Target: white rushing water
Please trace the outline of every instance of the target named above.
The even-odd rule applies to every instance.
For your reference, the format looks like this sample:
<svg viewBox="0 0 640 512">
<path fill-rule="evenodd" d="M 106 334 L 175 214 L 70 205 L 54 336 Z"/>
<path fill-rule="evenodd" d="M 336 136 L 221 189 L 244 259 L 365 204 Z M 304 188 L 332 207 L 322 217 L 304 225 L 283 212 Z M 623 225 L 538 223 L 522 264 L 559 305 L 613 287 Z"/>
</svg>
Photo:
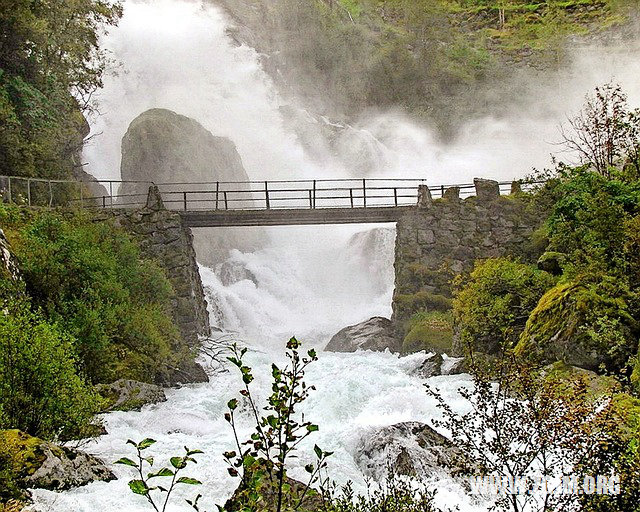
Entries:
<svg viewBox="0 0 640 512">
<path fill-rule="evenodd" d="M 131 120 L 150 107 L 168 108 L 197 120 L 214 134 L 228 137 L 236 144 L 248 174 L 253 179 L 324 177 L 350 177 L 340 161 L 327 154 L 325 161 L 309 158 L 281 119 L 279 98 L 254 49 L 235 45 L 225 33 L 228 24 L 220 10 L 208 3 L 184 0 L 126 0 L 124 19 L 103 42 L 120 64 L 117 76 L 108 77 L 98 99 L 102 115 L 92 121 L 92 133 L 98 135 L 84 153 L 92 173 L 100 179 L 119 179 L 120 142 Z M 309 346 L 324 347 L 331 335 L 343 327 L 377 315 L 389 317 L 393 282 L 393 228 L 376 231 L 357 227 L 269 228 L 269 241 L 253 253 L 232 252 L 224 279 L 221 269 L 200 268 L 214 324 L 237 333 L 237 338 L 250 346 L 249 360 L 256 374 L 255 390 L 262 398 L 269 390 L 270 362 L 281 360 L 285 341 L 294 334 Z M 568 79 L 560 93 L 548 90 L 549 98 L 517 113 L 512 120 L 479 120 L 466 126 L 456 143 L 442 147 L 428 129 L 415 125 L 396 113 L 363 119 L 359 126 L 382 144 L 388 166 L 380 171 L 384 177 L 427 177 L 432 183 L 470 181 L 475 175 L 510 180 L 548 162 L 549 140 L 554 140 L 555 127 L 568 105 L 574 106 L 593 84 L 609 79 L 612 67 L 624 70 L 623 79 L 636 86 L 624 56 L 606 60 L 594 71 L 587 60 L 580 65 L 591 70 L 579 81 Z M 387 353 L 325 354 L 311 367 L 306 380 L 318 387 L 304 407 L 307 417 L 321 426 L 313 440 L 326 450 L 336 451 L 330 462 L 330 475 L 340 483 L 352 480 L 361 491 L 364 479 L 353 458 L 359 441 L 374 428 L 410 420 L 426 422 L 439 414 L 423 388 L 425 381 L 411 373 L 425 356 L 419 354 L 402 358 Z M 209 384 L 167 391 L 168 401 L 136 413 L 111 413 L 104 418 L 108 433 L 84 448 L 109 462 L 131 453 L 126 440 L 153 437 L 159 442 L 151 449 L 160 465 L 187 446 L 205 451 L 189 474 L 203 481 L 204 509 L 211 510 L 230 495 L 237 484 L 227 475 L 221 452 L 233 448 L 232 433 L 223 419 L 226 401 L 239 389 L 240 381 L 234 372 L 214 374 Z M 39 490 L 34 493 L 38 510 L 58 512 L 148 511 L 145 500 L 128 492 L 129 468 L 116 466 L 117 482 L 100 483 L 58 494 Z M 467 511 L 484 509 L 471 503 L 456 484 L 445 479 L 438 484 L 438 502 Z M 466 376 L 430 378 L 455 409 L 465 409 L 455 390 L 469 381 Z M 310 450 L 306 446 L 291 468 L 292 476 L 300 476 Z M 246 413 L 240 423 L 244 432 L 250 427 Z M 185 503 L 169 510 L 190 510 Z"/>
</svg>

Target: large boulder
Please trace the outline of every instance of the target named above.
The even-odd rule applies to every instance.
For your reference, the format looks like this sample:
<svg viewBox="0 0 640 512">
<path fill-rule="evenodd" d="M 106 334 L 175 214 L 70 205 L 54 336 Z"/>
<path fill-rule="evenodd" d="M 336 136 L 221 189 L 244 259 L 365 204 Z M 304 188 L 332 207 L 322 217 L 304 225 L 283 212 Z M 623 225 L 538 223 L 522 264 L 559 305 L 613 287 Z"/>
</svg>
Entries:
<svg viewBox="0 0 640 512">
<path fill-rule="evenodd" d="M 404 422 L 379 429 L 364 437 L 356 448 L 355 461 L 364 473 L 378 481 L 382 481 L 391 476 L 389 471 L 396 475 L 420 478 L 431 476 L 435 473 L 447 473 L 453 475 L 459 474 L 468 466 L 469 460 L 460 449 L 454 446 L 452 442 L 425 424 L 418 422 Z"/>
<path fill-rule="evenodd" d="M 337 352 L 355 352 L 359 350 L 384 351 L 388 349 L 392 352 L 399 352 L 401 347 L 401 343 L 396 337 L 394 331 L 392 322 L 388 319 L 381 317 L 374 317 L 364 322 L 344 328 L 332 337 L 325 349 L 326 351 Z"/>
<path fill-rule="evenodd" d="M 638 349 L 636 334 L 639 324 L 631 312 L 631 304 L 634 299 L 622 283 L 610 277 L 593 281 L 587 276 L 572 282 L 560 283 L 546 292 L 530 315 L 515 350 L 517 356 L 549 364 L 558 361 L 587 370 L 600 371 L 602 366 L 613 373 L 621 370 Z"/>
<path fill-rule="evenodd" d="M 99 481 L 108 481 L 115 480 L 115 476 L 100 459 L 80 451 L 74 449 L 58 446 L 29 435 L 18 430 L 0 431 L 0 482 L 5 479 L 5 485 L 10 485 L 17 490 L 22 490 L 27 496 L 27 488 L 40 488 L 57 491 L 61 491 Z"/>
<path fill-rule="evenodd" d="M 197 183 L 189 186 L 190 191 L 215 191 L 215 185 L 211 182 L 245 182 L 249 181 L 240 156 L 233 142 L 227 138 L 215 136 L 194 120 L 169 110 L 156 108 L 144 112 L 132 121 L 122 141 L 121 180 L 126 181 L 140 181 L 144 183 L 124 183 L 118 194 L 123 197 L 120 202 L 138 202 L 144 204 L 150 183 Z M 258 228 L 253 230 L 228 228 L 224 230 L 200 228 L 194 231 L 194 244 L 199 262 L 212 266 L 225 259 L 229 251 L 234 248 L 244 251 L 254 249 L 265 236 Z M 182 195 L 169 193 L 173 191 L 184 191 L 185 186 L 160 186 L 165 205 L 169 209 L 182 208 Z M 214 208 L 214 194 L 195 196 L 191 205 L 200 208 Z M 196 185 L 205 182 L 209 184 Z"/>
<path fill-rule="evenodd" d="M 109 384 L 101 384 L 96 386 L 96 390 L 106 400 L 105 410 L 110 411 L 130 411 L 134 410 L 139 411 L 145 405 L 165 402 L 167 399 L 162 388 L 155 385 L 129 380 L 122 379 Z"/>
</svg>

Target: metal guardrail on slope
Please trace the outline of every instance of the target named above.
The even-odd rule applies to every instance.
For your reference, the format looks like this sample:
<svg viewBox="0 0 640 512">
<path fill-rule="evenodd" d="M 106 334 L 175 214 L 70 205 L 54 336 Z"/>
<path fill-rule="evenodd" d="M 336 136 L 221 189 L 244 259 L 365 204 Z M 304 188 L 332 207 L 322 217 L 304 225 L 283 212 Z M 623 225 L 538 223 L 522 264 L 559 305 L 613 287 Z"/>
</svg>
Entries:
<svg viewBox="0 0 640 512">
<path fill-rule="evenodd" d="M 166 208 L 187 211 L 210 210 L 254 210 L 388 207 L 412 206 L 418 202 L 418 186 L 427 184 L 425 179 L 330 179 L 308 180 L 278 180 L 235 182 L 228 181 L 157 183 L 145 181 L 100 180 L 92 181 L 54 180 L 9 176 L 0 176 L 0 195 L 5 201 L 36 206 L 55 206 L 61 204 L 75 204 L 84 207 L 111 208 L 125 208 L 142 207 L 146 202 L 149 186 L 157 185 Z M 452 184 L 428 187 L 434 199 L 442 197 L 448 188 L 458 188 L 461 199 L 475 194 L 475 184 Z M 512 182 L 499 182 L 500 194 L 511 193 Z M 537 184 L 522 184 L 524 190 Z"/>
</svg>

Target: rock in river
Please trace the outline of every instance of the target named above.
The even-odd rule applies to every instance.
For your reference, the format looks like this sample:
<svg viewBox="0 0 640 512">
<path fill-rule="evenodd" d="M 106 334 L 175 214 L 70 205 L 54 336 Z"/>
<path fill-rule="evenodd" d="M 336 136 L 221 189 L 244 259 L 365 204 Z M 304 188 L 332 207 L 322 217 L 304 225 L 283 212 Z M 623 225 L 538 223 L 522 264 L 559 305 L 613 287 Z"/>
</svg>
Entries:
<svg viewBox="0 0 640 512">
<path fill-rule="evenodd" d="M 379 317 L 374 317 L 364 322 L 344 328 L 332 337 L 325 350 L 335 352 L 353 352 L 360 350 L 383 351 L 387 349 L 393 352 L 399 352 L 401 347 L 400 341 L 396 338 L 391 321 L 385 318 Z"/>
</svg>

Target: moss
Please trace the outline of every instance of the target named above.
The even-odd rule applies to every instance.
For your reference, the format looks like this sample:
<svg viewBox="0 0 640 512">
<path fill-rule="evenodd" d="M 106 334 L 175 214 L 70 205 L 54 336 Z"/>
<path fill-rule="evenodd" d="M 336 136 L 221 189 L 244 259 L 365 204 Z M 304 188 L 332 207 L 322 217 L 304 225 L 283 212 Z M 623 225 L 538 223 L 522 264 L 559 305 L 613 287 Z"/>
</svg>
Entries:
<svg viewBox="0 0 640 512">
<path fill-rule="evenodd" d="M 630 356 L 637 351 L 637 340 L 633 334 L 633 327 L 636 322 L 629 312 L 627 302 L 629 292 L 622 283 L 612 277 L 604 276 L 591 276 L 580 278 L 571 282 L 560 283 L 545 294 L 531 313 L 515 350 L 516 357 L 531 358 L 550 363 L 557 361 L 563 361 L 576 366 L 599 371 L 601 365 L 605 365 L 609 371 L 618 371 L 624 367 Z"/>
<path fill-rule="evenodd" d="M 445 313 L 433 311 L 419 313 L 413 316 L 410 321 L 408 334 L 405 336 L 402 347 L 402 351 L 406 353 L 424 350 L 439 353 L 451 353 L 453 341 L 453 323 L 451 313 Z"/>
<path fill-rule="evenodd" d="M 42 464 L 45 458 L 40 448 L 43 442 L 40 438 L 30 436 L 18 430 L 0 431 L 0 502 L 10 500 L 23 500 L 27 498 L 23 480 L 34 473 Z"/>
</svg>

